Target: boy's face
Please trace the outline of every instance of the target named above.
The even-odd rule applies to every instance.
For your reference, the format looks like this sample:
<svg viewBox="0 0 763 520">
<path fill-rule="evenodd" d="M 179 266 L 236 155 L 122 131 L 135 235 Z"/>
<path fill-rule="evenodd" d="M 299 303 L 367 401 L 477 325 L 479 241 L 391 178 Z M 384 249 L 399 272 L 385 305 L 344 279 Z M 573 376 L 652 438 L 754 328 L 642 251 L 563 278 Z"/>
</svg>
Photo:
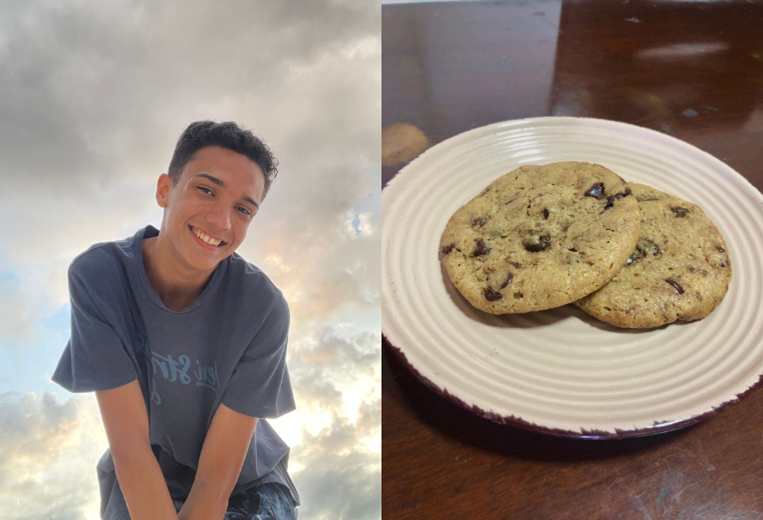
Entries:
<svg viewBox="0 0 763 520">
<path fill-rule="evenodd" d="M 162 229 L 179 259 L 189 268 L 204 271 L 212 271 L 224 259 L 234 252 L 245 238 L 248 226 L 255 215 L 262 200 L 265 183 L 265 178 L 261 168 L 244 155 L 222 147 L 210 146 L 197 151 L 195 158 L 186 164 L 177 183 L 173 184 L 167 173 L 160 176 L 157 188 L 157 203 L 165 209 Z"/>
</svg>

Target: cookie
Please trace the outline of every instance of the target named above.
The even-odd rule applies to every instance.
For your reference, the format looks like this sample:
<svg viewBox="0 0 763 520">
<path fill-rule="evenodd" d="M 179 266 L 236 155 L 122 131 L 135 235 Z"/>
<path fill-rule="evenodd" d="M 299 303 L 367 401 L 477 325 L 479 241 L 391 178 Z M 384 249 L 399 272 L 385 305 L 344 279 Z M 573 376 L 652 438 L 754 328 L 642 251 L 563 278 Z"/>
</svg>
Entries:
<svg viewBox="0 0 763 520">
<path fill-rule="evenodd" d="M 690 321 L 704 318 L 714 310 L 726 294 L 732 275 L 731 263 L 726 243 L 717 228 L 698 206 L 644 185 L 630 184 L 633 193 L 638 201 L 642 212 L 641 233 L 638 244 L 620 272 L 604 288 L 574 303 L 592 316 L 618 327 L 635 328 L 653 328 L 679 320 Z"/>
<path fill-rule="evenodd" d="M 635 248 L 639 235 L 640 211 L 629 187 L 618 175 L 599 165 L 579 162 L 563 162 L 540 166 L 523 166 L 497 179 L 450 217 L 441 239 L 440 258 L 449 278 L 462 295 L 475 307 L 491 314 L 521 313 L 558 307 L 575 301 L 603 286 L 618 272 Z"/>
</svg>

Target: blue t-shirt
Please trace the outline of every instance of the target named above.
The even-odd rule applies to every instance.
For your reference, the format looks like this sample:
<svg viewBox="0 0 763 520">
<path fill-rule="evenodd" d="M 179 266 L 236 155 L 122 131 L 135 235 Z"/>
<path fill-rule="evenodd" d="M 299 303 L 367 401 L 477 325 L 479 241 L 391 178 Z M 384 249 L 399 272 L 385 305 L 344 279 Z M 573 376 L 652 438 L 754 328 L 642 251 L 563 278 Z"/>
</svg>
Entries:
<svg viewBox="0 0 763 520">
<path fill-rule="evenodd" d="M 289 449 L 264 418 L 275 418 L 295 409 L 295 405 L 285 358 L 289 323 L 289 309 L 281 293 L 263 272 L 235 253 L 220 262 L 200 296 L 186 309 L 178 313 L 167 308 L 150 286 L 143 263 L 142 241 L 160 233 L 150 225 L 125 240 L 96 244 L 74 259 L 69 269 L 69 290 L 71 302 L 71 336 L 51 380 L 74 393 L 113 389 L 139 379 L 148 412 L 151 444 L 174 500 L 186 500 L 192 485 L 206 434 L 220 402 L 238 413 L 259 418 L 234 493 L 268 482 L 276 482 L 288 487 L 296 503 L 300 499 L 286 471 Z M 109 449 L 97 464 L 103 512 L 110 498 L 120 491 Z"/>
</svg>

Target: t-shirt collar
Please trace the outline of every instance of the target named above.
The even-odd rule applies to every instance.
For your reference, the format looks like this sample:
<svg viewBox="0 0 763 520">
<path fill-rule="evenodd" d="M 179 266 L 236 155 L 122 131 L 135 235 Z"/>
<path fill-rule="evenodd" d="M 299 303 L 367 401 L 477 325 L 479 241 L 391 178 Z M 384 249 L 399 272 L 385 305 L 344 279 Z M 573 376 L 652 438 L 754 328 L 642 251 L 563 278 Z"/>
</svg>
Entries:
<svg viewBox="0 0 763 520">
<path fill-rule="evenodd" d="M 149 225 L 137 231 L 133 238 L 134 257 L 135 267 L 144 290 L 149 299 L 157 306 L 166 312 L 176 314 L 183 314 L 194 310 L 201 306 L 210 294 L 214 292 L 227 267 L 229 261 L 229 257 L 220 262 L 213 273 L 209 282 L 203 291 L 190 306 L 182 311 L 174 311 L 167 308 L 155 292 L 151 286 L 146 273 L 143 259 L 142 244 L 145 239 L 154 237 L 159 235 L 159 230 L 151 225 Z"/>
</svg>

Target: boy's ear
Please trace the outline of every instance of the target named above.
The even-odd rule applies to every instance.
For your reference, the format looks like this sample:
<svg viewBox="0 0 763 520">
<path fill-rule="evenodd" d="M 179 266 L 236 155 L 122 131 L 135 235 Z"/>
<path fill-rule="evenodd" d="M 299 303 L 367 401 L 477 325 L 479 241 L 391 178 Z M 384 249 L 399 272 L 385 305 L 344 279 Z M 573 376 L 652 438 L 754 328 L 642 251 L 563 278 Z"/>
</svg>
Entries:
<svg viewBox="0 0 763 520">
<path fill-rule="evenodd" d="M 164 208 L 168 207 L 169 197 L 169 192 L 173 184 L 172 179 L 166 173 L 162 173 L 159 178 L 157 183 L 156 198 L 157 202 L 160 207 Z"/>
</svg>

